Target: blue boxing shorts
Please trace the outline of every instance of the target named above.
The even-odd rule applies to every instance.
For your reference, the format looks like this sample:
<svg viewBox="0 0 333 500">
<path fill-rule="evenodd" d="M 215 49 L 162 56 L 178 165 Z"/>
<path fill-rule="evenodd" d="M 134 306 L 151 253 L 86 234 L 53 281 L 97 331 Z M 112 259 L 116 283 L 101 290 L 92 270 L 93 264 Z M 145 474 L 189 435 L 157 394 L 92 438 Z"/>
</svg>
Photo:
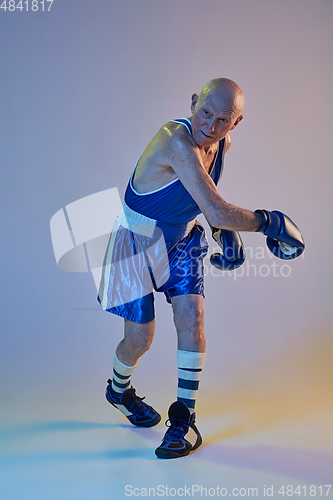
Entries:
<svg viewBox="0 0 333 500">
<path fill-rule="evenodd" d="M 168 225 L 167 229 L 159 227 L 157 221 L 141 215 L 124 206 L 124 210 L 118 217 L 110 236 L 103 263 L 101 282 L 97 299 L 100 303 L 102 309 L 137 323 L 146 323 L 155 319 L 153 290 L 164 293 L 169 304 L 173 296 L 188 294 L 196 294 L 204 296 L 204 275 L 203 260 L 209 250 L 204 228 L 196 221 L 192 221 L 184 227 Z"/>
</svg>

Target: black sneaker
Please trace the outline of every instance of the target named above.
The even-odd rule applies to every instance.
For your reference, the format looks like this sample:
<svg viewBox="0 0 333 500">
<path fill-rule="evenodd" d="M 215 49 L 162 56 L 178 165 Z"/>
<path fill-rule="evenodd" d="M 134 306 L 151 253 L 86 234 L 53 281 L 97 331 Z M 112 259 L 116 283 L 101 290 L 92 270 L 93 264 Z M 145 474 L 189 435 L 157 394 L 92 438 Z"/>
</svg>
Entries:
<svg viewBox="0 0 333 500">
<path fill-rule="evenodd" d="M 169 419 L 166 423 L 167 427 L 170 421 L 169 429 L 166 432 L 161 445 L 155 450 L 156 456 L 160 458 L 176 458 L 188 455 L 192 451 L 197 449 L 202 444 L 202 438 L 195 424 L 195 413 L 191 413 L 183 401 L 176 401 L 170 406 L 168 414 Z"/>
<path fill-rule="evenodd" d="M 151 427 L 159 423 L 161 419 L 160 414 L 155 411 L 152 407 L 143 402 L 143 398 L 138 397 L 135 393 L 135 389 L 131 387 L 119 395 L 113 390 L 111 384 L 112 382 L 109 378 L 106 393 L 106 398 L 108 402 L 121 411 L 134 426 Z"/>
</svg>

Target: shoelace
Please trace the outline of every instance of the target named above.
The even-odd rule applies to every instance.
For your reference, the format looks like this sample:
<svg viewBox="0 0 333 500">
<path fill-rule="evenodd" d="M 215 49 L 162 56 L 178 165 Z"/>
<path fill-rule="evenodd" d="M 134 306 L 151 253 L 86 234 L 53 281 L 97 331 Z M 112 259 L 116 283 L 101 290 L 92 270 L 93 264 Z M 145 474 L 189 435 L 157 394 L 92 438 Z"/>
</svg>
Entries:
<svg viewBox="0 0 333 500">
<path fill-rule="evenodd" d="M 183 439 L 185 435 L 188 431 L 189 426 L 189 422 L 178 419 L 168 419 L 165 423 L 165 425 L 169 428 L 164 436 L 171 440 L 179 440 Z"/>
<path fill-rule="evenodd" d="M 128 400 L 124 405 L 126 408 L 134 414 L 138 416 L 143 416 L 148 412 L 150 407 L 145 403 L 141 402 L 146 398 L 144 397 L 140 398 L 134 393 Z M 112 380 L 108 379 L 107 383 L 111 386 Z M 120 404 L 120 399 L 119 402 Z"/>
<path fill-rule="evenodd" d="M 144 416 L 147 412 L 148 409 L 149 411 L 149 406 L 145 403 L 141 402 L 146 398 L 144 397 L 139 397 L 135 394 L 133 394 L 133 396 L 128 400 L 124 406 L 130 411 L 133 413 L 138 416 Z"/>
</svg>

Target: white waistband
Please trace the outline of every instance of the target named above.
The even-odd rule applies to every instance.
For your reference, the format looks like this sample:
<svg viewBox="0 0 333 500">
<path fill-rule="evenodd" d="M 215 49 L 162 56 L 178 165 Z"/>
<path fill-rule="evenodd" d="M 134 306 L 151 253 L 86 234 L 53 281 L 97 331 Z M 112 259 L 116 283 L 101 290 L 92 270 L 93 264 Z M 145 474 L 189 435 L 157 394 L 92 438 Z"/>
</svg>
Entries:
<svg viewBox="0 0 333 500">
<path fill-rule="evenodd" d="M 123 209 L 118 216 L 117 220 L 119 224 L 135 233 L 152 238 L 157 224 L 157 220 L 150 218 L 139 213 L 133 210 L 124 202 L 123 205 Z M 183 230 L 181 235 L 178 235 L 180 240 L 187 236 L 196 224 L 196 220 L 195 219 L 187 223 Z M 175 230 L 179 227 L 175 225 Z M 172 224 L 169 226 L 173 226 Z M 167 226 L 166 224 L 163 225 Z"/>
<path fill-rule="evenodd" d="M 123 204 L 123 209 L 118 216 L 118 222 L 124 227 L 130 230 L 135 233 L 152 238 L 156 225 L 157 221 L 141 214 L 136 212 L 126 205 L 125 201 Z"/>
</svg>

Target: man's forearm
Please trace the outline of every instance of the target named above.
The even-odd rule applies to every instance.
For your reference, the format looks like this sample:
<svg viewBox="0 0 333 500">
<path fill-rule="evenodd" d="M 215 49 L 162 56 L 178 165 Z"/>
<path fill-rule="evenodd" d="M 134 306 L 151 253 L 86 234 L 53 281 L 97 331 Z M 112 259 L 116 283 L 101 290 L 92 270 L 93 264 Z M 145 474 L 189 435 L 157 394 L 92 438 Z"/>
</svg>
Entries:
<svg viewBox="0 0 333 500">
<path fill-rule="evenodd" d="M 262 223 L 262 217 L 259 213 L 255 213 L 251 211 L 238 207 L 228 203 L 224 203 L 219 209 L 214 218 L 214 224 L 209 223 L 217 228 L 232 230 L 237 231 L 245 231 L 254 232 L 258 230 Z"/>
</svg>

